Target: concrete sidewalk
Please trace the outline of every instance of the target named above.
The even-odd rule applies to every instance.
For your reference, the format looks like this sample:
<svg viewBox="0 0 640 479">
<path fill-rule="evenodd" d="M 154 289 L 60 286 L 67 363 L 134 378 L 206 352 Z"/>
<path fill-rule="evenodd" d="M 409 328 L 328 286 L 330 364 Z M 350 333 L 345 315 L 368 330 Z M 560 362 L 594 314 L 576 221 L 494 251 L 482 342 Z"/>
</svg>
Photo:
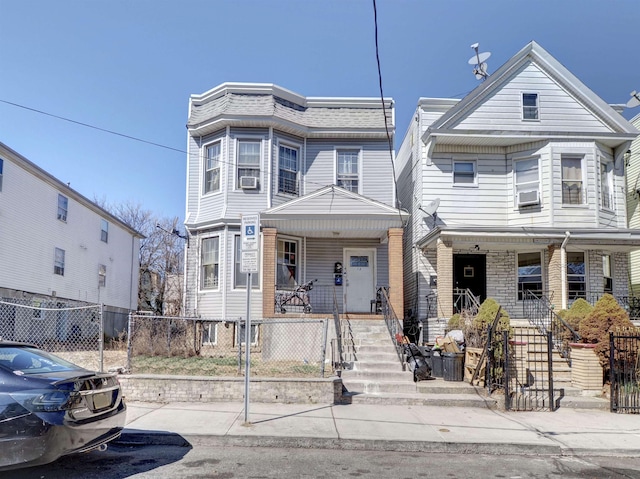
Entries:
<svg viewBox="0 0 640 479">
<path fill-rule="evenodd" d="M 508 412 L 478 408 L 423 406 L 360 405 L 255 403 L 249 405 L 248 423 L 245 423 L 244 404 L 235 402 L 205 403 L 152 403 L 128 402 L 127 425 L 119 442 L 133 444 L 269 446 L 278 447 L 461 453 L 606 456 L 637 456 L 640 452 L 640 415 L 616 414 L 603 411 L 568 409 L 560 409 L 554 412 Z"/>
</svg>

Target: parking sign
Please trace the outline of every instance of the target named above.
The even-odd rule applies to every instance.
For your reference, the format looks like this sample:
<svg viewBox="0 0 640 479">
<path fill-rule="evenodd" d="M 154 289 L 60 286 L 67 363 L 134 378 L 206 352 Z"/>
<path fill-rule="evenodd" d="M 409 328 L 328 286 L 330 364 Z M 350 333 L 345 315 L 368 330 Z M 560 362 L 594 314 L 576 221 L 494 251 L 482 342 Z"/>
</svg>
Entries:
<svg viewBox="0 0 640 479">
<path fill-rule="evenodd" d="M 259 220 L 259 215 L 243 215 L 241 223 L 241 272 L 246 273 L 258 273 L 258 268 Z"/>
</svg>

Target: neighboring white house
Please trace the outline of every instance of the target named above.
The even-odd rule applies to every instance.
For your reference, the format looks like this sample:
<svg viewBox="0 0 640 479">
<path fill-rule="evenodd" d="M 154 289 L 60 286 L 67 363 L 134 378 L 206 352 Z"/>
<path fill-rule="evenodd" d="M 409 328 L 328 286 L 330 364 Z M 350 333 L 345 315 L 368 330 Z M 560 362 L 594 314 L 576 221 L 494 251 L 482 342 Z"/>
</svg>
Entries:
<svg viewBox="0 0 640 479">
<path fill-rule="evenodd" d="M 138 261 L 140 234 L 6 145 L 0 143 L 0 300 L 9 300 L 23 304 L 69 307 L 88 303 L 103 304 L 107 323 L 112 324 L 115 317 L 126 320 L 127 312 L 137 309 L 139 265 Z M 5 320 L 1 336 L 12 337 L 7 318 L 0 318 Z"/>
<path fill-rule="evenodd" d="M 627 211 L 629 227 L 640 230 L 640 136 L 632 142 L 626 161 L 626 181 Z M 640 297 L 640 250 L 631 252 L 630 257 L 630 272 L 629 276 L 631 292 L 636 296 Z M 640 113 L 630 121 L 636 128 L 640 129 Z"/>
<path fill-rule="evenodd" d="M 538 44 L 532 41 L 461 100 L 420 98 L 413 121 L 396 156 L 401 206 L 411 211 L 411 223 L 405 231 L 405 303 L 422 320 L 428 319 L 431 333 L 455 312 L 461 291 L 468 290 L 481 300 L 495 298 L 514 318 L 523 318 L 523 297 L 527 290 L 546 297 L 557 310 L 567 307 L 578 296 L 593 301 L 607 291 L 623 299 L 629 293 L 628 258 L 631 251 L 640 248 L 640 231 L 631 229 L 627 225 L 624 154 L 639 132 L 614 108 L 602 100 Z"/>
<path fill-rule="evenodd" d="M 339 313 L 374 314 L 377 287 L 388 287 L 392 303 L 400 316 L 403 312 L 402 273 L 402 228 L 408 214 L 396 208 L 393 166 L 394 109 L 392 100 L 375 98 L 317 98 L 305 97 L 272 84 L 224 83 L 205 93 L 191 96 L 189 102 L 186 216 L 185 224 L 189 237 L 189 246 L 186 250 L 185 313 L 214 318 L 237 318 L 246 316 L 246 274 L 241 271 L 241 222 L 243 215 L 260 215 L 259 274 L 252 274 L 252 317 L 271 317 L 302 313 L 307 298 L 313 314 L 322 313 L 324 318 L 337 307 Z M 311 292 L 302 299 L 287 296 L 296 286 L 317 279 Z"/>
</svg>

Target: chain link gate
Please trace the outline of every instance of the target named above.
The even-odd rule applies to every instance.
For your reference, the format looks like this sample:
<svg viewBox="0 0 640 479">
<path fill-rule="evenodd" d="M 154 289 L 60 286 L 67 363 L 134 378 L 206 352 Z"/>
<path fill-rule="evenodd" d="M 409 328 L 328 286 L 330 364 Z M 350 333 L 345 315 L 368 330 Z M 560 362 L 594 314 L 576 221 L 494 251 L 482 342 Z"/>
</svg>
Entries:
<svg viewBox="0 0 640 479">
<path fill-rule="evenodd" d="M 245 340 L 245 321 L 240 319 L 150 316 L 141 314 L 131 314 L 129 320 L 127 354 L 127 370 L 133 373 L 217 376 L 242 376 L 244 372 L 246 347 Z M 328 319 L 252 320 L 250 341 L 251 353 L 251 376 L 292 378 L 307 377 L 325 377 L 325 369 Z"/>
<path fill-rule="evenodd" d="M 625 413 L 640 413 L 640 329 L 636 328 L 623 331 L 610 332 L 610 354 L 609 358 L 611 391 L 610 398 L 610 412 Z"/>
<path fill-rule="evenodd" d="M 29 343 L 85 368 L 96 371 L 103 371 L 103 338 L 102 305 L 70 307 L 61 302 L 24 300 L 12 299 L 10 300 L 0 300 L 0 338 L 9 341 L 16 341 Z"/>
</svg>

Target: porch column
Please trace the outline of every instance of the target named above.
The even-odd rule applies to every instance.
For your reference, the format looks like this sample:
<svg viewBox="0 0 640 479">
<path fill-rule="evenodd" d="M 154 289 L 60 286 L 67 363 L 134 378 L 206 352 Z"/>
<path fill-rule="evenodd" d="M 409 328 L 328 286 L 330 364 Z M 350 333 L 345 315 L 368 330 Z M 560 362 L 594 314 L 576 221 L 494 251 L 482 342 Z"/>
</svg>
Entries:
<svg viewBox="0 0 640 479">
<path fill-rule="evenodd" d="M 446 243 L 438 238 L 436 251 L 437 257 L 437 313 L 439 318 L 450 318 L 453 314 L 453 250 L 452 245 Z"/>
<path fill-rule="evenodd" d="M 403 280 L 403 228 L 390 228 L 388 231 L 388 258 L 390 302 L 393 309 L 399 319 L 404 319 L 404 303 Z"/>
<path fill-rule="evenodd" d="M 269 318 L 274 316 L 275 309 L 276 271 L 277 235 L 277 229 L 273 228 L 262 228 L 263 240 L 262 265 L 262 276 L 263 282 L 262 287 L 263 291 L 262 296 L 262 314 L 264 318 Z"/>
<path fill-rule="evenodd" d="M 562 280 L 564 273 L 562 265 L 562 254 L 561 245 L 548 245 L 548 258 L 547 271 L 548 277 L 549 299 L 554 306 L 556 311 L 566 308 L 566 306 L 563 302 L 563 280 Z"/>
</svg>

